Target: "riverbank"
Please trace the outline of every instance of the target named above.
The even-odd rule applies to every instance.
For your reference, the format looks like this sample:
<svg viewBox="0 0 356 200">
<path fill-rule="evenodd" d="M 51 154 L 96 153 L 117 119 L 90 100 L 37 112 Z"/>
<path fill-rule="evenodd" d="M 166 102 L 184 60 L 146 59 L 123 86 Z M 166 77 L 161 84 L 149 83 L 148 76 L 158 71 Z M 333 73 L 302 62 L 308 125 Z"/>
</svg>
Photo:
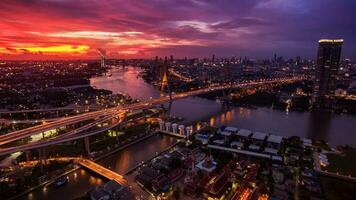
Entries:
<svg viewBox="0 0 356 200">
<path fill-rule="evenodd" d="M 78 166 L 75 166 L 74 168 L 61 174 L 46 181 L 23 192 L 8 199 L 8 200 L 12 200 L 17 199 L 39 188 L 44 187 L 48 185 L 51 185 L 55 180 L 59 178 L 67 175 L 71 173 L 76 171 L 82 167 Z"/>
<path fill-rule="evenodd" d="M 46 187 L 46 186 L 51 184 L 57 179 L 60 177 L 65 176 L 82 168 L 79 166 L 73 165 L 73 168 L 58 175 L 49 179 L 42 183 L 36 186 L 34 186 L 27 190 L 11 198 L 12 199 L 16 199 L 21 197 L 33 191 L 42 187 Z M 118 148 L 112 149 L 109 151 L 97 156 L 98 157 L 93 158 L 94 161 L 98 161 L 107 157 L 130 146 L 138 143 L 156 134 L 157 133 L 153 132 L 152 133 L 138 139 L 122 146 Z"/>
</svg>

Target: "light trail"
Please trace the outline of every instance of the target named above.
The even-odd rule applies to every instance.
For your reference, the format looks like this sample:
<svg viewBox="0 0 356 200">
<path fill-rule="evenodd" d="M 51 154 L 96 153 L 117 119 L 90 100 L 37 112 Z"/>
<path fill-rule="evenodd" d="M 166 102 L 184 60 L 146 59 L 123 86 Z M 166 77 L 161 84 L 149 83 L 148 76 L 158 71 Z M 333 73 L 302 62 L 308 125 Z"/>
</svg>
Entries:
<svg viewBox="0 0 356 200">
<path fill-rule="evenodd" d="M 101 120 L 102 118 L 107 119 L 116 117 L 126 112 L 131 112 L 136 110 L 145 109 L 151 108 L 151 107 L 169 102 L 171 100 L 168 96 L 164 96 L 157 99 L 152 99 L 145 101 L 133 104 L 95 111 L 90 112 L 69 117 L 64 117 L 57 120 L 21 130 L 8 133 L 0 136 L 0 145 L 8 144 L 8 143 L 28 137 L 40 133 L 50 130 L 84 121 L 94 119 L 98 119 L 93 122 L 94 124 Z M 172 100 L 175 100 L 185 98 L 189 96 L 194 96 L 211 92 L 216 91 L 232 88 L 239 88 L 259 85 L 268 84 L 276 84 L 287 83 L 297 81 L 305 79 L 301 77 L 293 77 L 290 78 L 263 79 L 259 80 L 233 84 L 224 84 L 206 88 L 199 89 L 172 95 Z M 84 127 L 86 128 L 79 128 L 76 132 L 75 130 L 67 134 L 67 136 L 62 138 L 60 137 L 62 140 L 53 140 L 44 141 L 53 144 L 57 144 L 57 142 L 66 141 L 70 141 L 78 138 L 77 134 L 88 128 L 93 127 L 90 125 Z M 4 155 L 8 152 L 14 152 L 8 148 L 6 149 L 0 149 L 0 155 Z M 18 145 L 18 151 L 27 149 L 31 149 L 27 145 L 25 149 Z M 47 146 L 42 143 L 37 146 Z"/>
</svg>

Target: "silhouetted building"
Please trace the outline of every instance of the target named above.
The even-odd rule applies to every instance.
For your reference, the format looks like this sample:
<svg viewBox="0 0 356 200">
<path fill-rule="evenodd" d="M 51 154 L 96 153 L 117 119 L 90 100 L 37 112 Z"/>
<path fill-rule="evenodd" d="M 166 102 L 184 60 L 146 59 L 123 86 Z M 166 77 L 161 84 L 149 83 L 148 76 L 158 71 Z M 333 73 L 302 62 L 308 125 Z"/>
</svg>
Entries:
<svg viewBox="0 0 356 200">
<path fill-rule="evenodd" d="M 333 40 L 325 39 L 321 39 L 319 42 L 317 64 L 315 72 L 315 76 L 313 90 L 312 103 L 313 107 L 317 108 L 324 107 L 328 107 L 332 106 L 333 99 L 336 87 L 336 83 L 339 65 L 341 52 L 343 41 L 342 39 Z"/>
</svg>

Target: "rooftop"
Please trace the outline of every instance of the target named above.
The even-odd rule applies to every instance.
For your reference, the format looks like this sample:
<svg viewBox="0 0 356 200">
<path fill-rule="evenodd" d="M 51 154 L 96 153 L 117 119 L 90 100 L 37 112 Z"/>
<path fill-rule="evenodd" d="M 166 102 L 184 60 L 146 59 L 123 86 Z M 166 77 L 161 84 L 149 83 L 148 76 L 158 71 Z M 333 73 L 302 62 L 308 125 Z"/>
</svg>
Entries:
<svg viewBox="0 0 356 200">
<path fill-rule="evenodd" d="M 266 133 L 258 132 L 254 132 L 251 138 L 253 139 L 260 140 L 264 140 L 267 135 Z"/>
<path fill-rule="evenodd" d="M 270 135 L 269 135 L 267 139 L 267 142 L 275 143 L 280 144 L 282 141 L 283 137 L 282 136 Z"/>
<path fill-rule="evenodd" d="M 92 199 L 94 200 L 99 199 L 97 200 L 102 199 L 106 197 L 109 197 L 109 193 L 104 190 L 105 189 L 99 188 L 95 190 L 90 193 L 91 200 Z"/>
<path fill-rule="evenodd" d="M 112 180 L 108 182 L 103 186 L 104 188 L 104 190 L 109 192 L 110 191 L 117 191 L 123 188 L 122 187 L 119 183 L 118 183 L 115 181 Z"/>
<path fill-rule="evenodd" d="M 245 129 L 240 129 L 237 134 L 239 136 L 245 137 L 249 137 L 251 135 L 252 131 Z"/>
<path fill-rule="evenodd" d="M 232 133 L 229 131 L 225 131 L 225 130 L 221 132 L 221 135 L 228 136 L 230 136 Z"/>
<path fill-rule="evenodd" d="M 343 39 L 321 39 L 320 38 L 319 43 L 343 43 Z"/>
<path fill-rule="evenodd" d="M 237 132 L 238 130 L 238 128 L 232 127 L 227 126 L 224 130 L 224 131 L 231 132 Z"/>
</svg>

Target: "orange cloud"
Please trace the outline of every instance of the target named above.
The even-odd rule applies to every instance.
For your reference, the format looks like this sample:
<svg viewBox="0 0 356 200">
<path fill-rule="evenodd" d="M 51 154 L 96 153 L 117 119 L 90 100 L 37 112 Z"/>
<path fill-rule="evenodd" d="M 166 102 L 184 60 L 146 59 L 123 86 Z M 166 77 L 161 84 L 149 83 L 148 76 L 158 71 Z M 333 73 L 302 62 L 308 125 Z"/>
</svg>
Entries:
<svg viewBox="0 0 356 200">
<path fill-rule="evenodd" d="M 32 53 L 39 53 L 37 52 L 46 53 L 77 53 L 81 54 L 86 53 L 89 48 L 89 46 L 83 45 L 76 46 L 70 45 L 63 45 L 61 46 L 40 47 L 30 47 L 18 48 L 14 48 L 18 51 L 26 51 Z"/>
</svg>

